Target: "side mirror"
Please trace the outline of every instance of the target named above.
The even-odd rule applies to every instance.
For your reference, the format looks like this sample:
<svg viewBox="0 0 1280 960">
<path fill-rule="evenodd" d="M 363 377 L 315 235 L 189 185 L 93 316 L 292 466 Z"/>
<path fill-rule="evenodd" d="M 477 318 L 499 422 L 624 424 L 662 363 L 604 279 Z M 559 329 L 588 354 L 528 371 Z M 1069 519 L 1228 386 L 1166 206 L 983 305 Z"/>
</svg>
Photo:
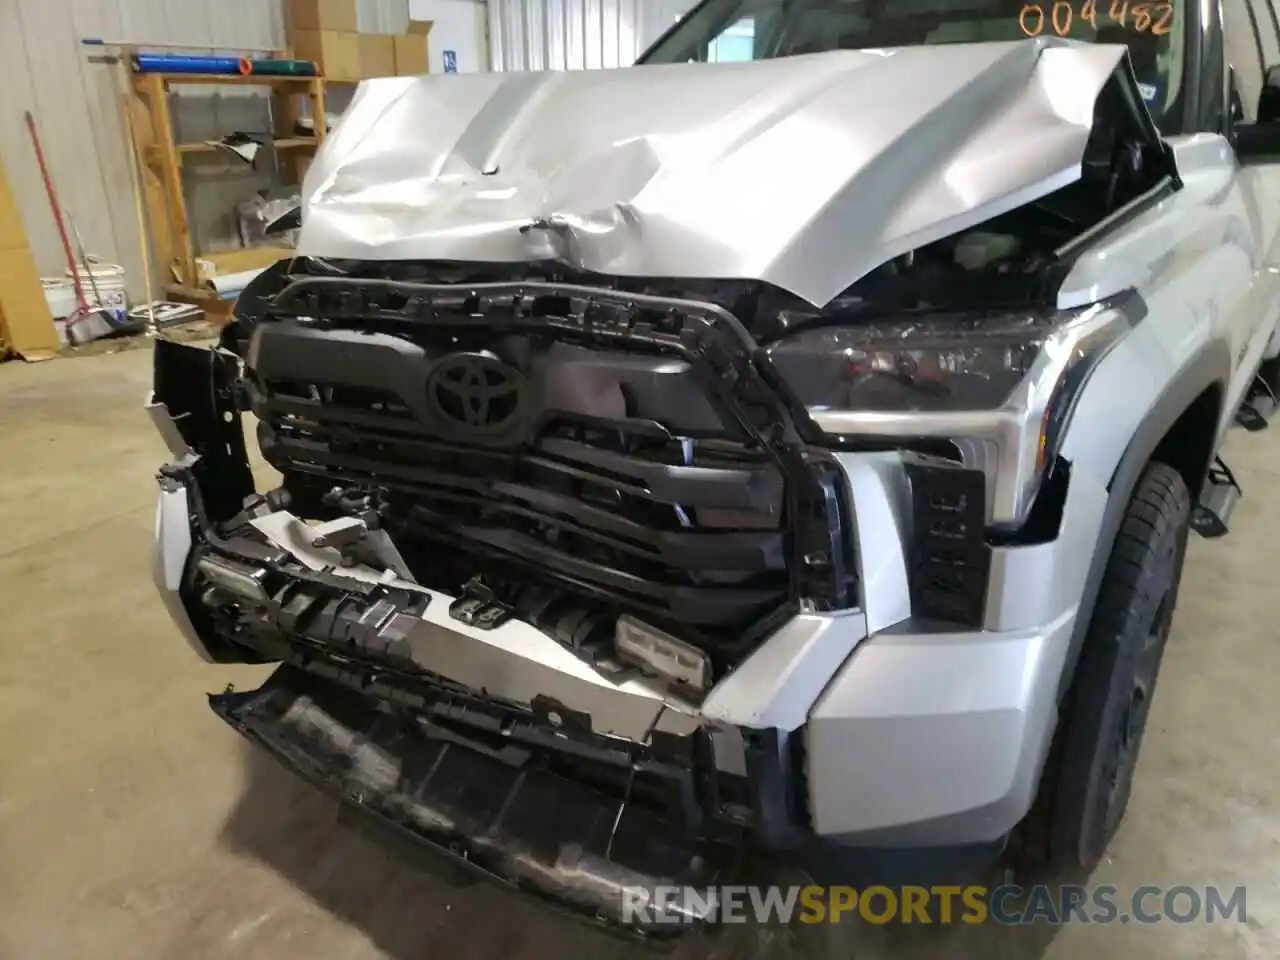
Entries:
<svg viewBox="0 0 1280 960">
<path fill-rule="evenodd" d="M 1280 122 L 1280 66 L 1271 66 L 1266 72 L 1264 82 L 1259 95 L 1257 118 L 1258 124 Z"/>
<path fill-rule="evenodd" d="M 1231 138 L 1237 159 L 1241 164 L 1260 163 L 1280 163 L 1280 122 L 1240 124 L 1233 129 Z"/>
<path fill-rule="evenodd" d="M 1231 138 L 1239 163 L 1280 163 L 1280 67 L 1273 66 L 1267 70 L 1258 103 L 1257 120 L 1253 124 L 1239 123 L 1233 124 Z"/>
</svg>

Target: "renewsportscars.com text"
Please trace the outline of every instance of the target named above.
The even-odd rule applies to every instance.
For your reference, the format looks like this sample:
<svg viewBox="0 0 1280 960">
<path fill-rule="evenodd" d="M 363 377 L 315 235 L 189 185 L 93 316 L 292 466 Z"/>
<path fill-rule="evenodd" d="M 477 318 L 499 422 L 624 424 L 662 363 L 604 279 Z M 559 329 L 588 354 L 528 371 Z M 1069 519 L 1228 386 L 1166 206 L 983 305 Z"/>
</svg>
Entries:
<svg viewBox="0 0 1280 960">
<path fill-rule="evenodd" d="M 702 921 L 721 923 L 773 922 L 821 924 L 859 921 L 874 924 L 983 924 L 1014 925 L 1035 924 L 1187 923 L 1244 922 L 1246 918 L 1246 887 L 1144 885 L 1126 893 L 1107 885 L 1020 886 L 1010 884 L 999 886 L 866 887 L 823 886 L 789 887 L 735 886 L 705 887 L 659 886 L 647 889 L 625 889 L 622 893 L 622 916 L 625 923 L 684 923 Z"/>
</svg>

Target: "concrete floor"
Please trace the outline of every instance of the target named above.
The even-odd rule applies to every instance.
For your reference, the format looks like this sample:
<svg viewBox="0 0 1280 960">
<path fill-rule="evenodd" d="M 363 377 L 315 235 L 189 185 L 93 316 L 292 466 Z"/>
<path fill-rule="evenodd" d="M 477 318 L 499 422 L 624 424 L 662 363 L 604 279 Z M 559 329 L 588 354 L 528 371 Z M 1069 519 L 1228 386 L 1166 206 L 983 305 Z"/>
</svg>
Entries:
<svg viewBox="0 0 1280 960">
<path fill-rule="evenodd" d="M 251 751 L 207 710 L 203 694 L 228 684 L 253 685 L 264 669 L 208 667 L 189 653 L 154 599 L 148 573 L 155 470 L 165 453 L 139 408 L 149 382 L 148 351 L 0 368 L 0 959 L 23 960 L 114 958 L 425 958 L 633 957 L 641 954 L 484 885 L 455 891 L 337 826 L 333 806 Z M 851 930 L 819 952 L 843 959 L 1118 957 L 1171 959 L 1280 957 L 1280 766 L 1276 765 L 1280 656 L 1273 608 L 1280 557 L 1280 507 L 1265 494 L 1280 478 L 1280 444 L 1264 437 L 1235 436 L 1229 451 L 1246 493 L 1229 540 L 1192 543 L 1180 607 L 1128 820 L 1095 880 L 1129 891 L 1142 884 L 1248 885 L 1248 923 L 1010 929 Z"/>
</svg>

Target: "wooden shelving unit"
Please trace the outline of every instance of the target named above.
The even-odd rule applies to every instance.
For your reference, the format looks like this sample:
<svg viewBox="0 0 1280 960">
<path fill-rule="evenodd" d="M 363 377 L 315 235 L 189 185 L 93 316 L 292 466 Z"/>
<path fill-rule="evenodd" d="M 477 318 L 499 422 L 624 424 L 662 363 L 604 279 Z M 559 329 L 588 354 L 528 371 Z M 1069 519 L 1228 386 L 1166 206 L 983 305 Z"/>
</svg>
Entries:
<svg viewBox="0 0 1280 960">
<path fill-rule="evenodd" d="M 274 149 L 279 150 L 307 149 L 314 150 L 318 142 L 315 137 L 297 137 L 293 138 L 279 138 L 274 140 L 272 145 Z M 210 142 L 190 142 L 188 143 L 178 143 L 177 148 L 179 154 L 213 154 L 218 152 L 221 148 Z"/>
<path fill-rule="evenodd" d="M 325 88 L 324 78 L 281 75 L 224 76 L 192 74 L 134 73 L 131 80 L 130 111 L 137 155 L 142 159 L 143 189 L 157 265 L 169 282 L 165 291 L 170 298 L 198 303 L 214 318 L 228 314 L 231 305 L 201 286 L 198 256 L 215 261 L 234 259 L 237 271 L 267 265 L 288 253 L 276 247 L 205 256 L 194 248 L 190 232 L 182 178 L 184 156 L 217 153 L 221 148 L 206 142 L 177 143 L 168 99 L 173 84 L 259 86 L 271 88 L 274 101 L 272 113 L 282 136 L 272 144 L 281 154 L 282 170 L 299 182 L 307 160 L 326 135 Z M 297 136 L 293 134 L 303 103 L 307 101 L 314 128 L 314 136 Z"/>
</svg>

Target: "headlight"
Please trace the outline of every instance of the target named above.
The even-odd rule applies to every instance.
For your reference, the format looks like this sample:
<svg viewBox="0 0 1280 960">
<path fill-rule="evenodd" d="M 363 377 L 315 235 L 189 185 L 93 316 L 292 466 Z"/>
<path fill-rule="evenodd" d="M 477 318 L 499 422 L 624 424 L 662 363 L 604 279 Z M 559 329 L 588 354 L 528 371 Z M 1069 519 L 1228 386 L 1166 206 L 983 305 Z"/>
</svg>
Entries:
<svg viewBox="0 0 1280 960">
<path fill-rule="evenodd" d="M 802 332 L 778 344 L 772 351 L 773 360 L 812 412 L 863 410 L 883 412 L 923 412 L 998 409 L 1030 371 L 1048 335 L 1053 332 L 1052 320 L 1037 316 L 949 317 L 824 328 Z"/>
<path fill-rule="evenodd" d="M 987 516 L 994 525 L 1017 525 L 1026 515 L 1044 469 L 1058 448 L 1079 390 L 1104 353 L 1132 323 L 1125 311 L 1115 304 L 1099 304 L 1073 312 L 939 315 L 888 322 L 865 322 L 803 330 L 772 345 L 769 351 L 780 374 L 793 388 L 824 431 L 855 440 L 933 437 L 953 442 L 967 465 L 987 474 Z"/>
</svg>

